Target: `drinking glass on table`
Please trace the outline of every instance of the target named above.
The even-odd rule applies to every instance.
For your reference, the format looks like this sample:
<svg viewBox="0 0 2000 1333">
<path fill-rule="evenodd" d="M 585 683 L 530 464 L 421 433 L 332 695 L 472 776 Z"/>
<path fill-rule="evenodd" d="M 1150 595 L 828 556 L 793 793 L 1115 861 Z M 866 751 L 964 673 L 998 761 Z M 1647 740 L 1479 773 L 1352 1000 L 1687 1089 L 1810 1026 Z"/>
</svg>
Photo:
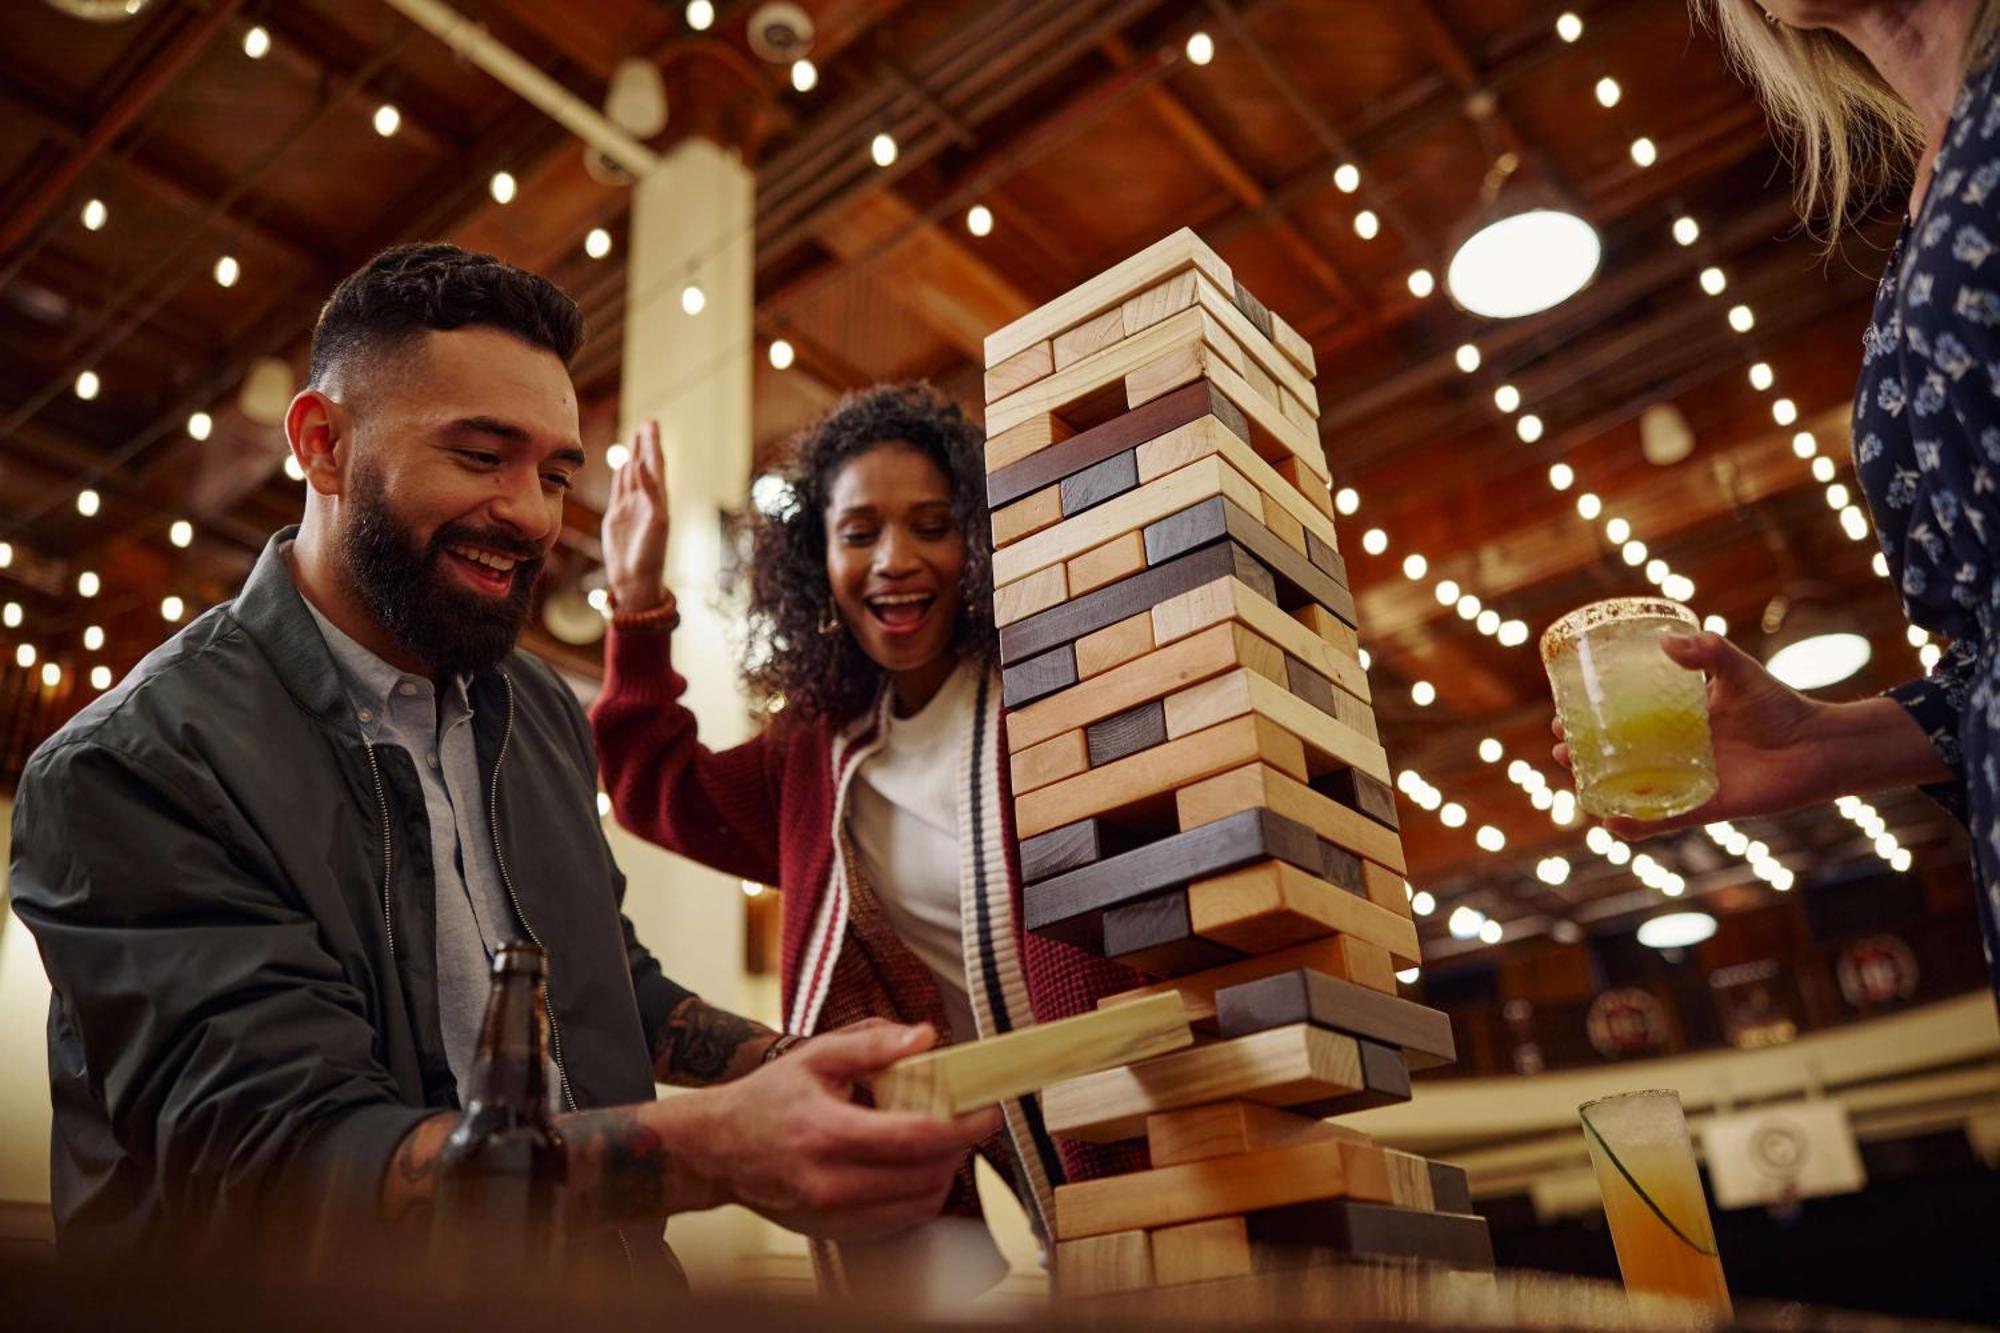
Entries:
<svg viewBox="0 0 2000 1333">
<path fill-rule="evenodd" d="M 1568 746 L 1579 806 L 1598 818 L 1622 815 L 1644 820 L 1662 820 L 1695 809 L 1716 793 L 1717 779 L 1709 728 L 1705 677 L 1667 658 L 1659 642 L 1664 635 L 1695 633 L 1700 626 L 1692 610 L 1668 600 L 1634 597 L 1592 603 L 1569 613 L 1549 628 L 1541 638 L 1541 651 Z"/>
<path fill-rule="evenodd" d="M 1589 1101 L 1578 1108 L 1626 1288 L 1702 1302 L 1726 1317 L 1733 1311 L 1679 1095 L 1665 1090 L 1627 1093 Z"/>
</svg>

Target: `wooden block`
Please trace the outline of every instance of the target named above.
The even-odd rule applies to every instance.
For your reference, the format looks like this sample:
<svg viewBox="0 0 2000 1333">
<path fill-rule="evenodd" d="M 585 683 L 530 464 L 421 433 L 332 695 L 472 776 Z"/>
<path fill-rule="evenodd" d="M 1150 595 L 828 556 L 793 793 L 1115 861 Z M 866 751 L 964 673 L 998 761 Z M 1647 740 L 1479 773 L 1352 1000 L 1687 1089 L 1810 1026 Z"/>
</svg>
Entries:
<svg viewBox="0 0 2000 1333">
<path fill-rule="evenodd" d="M 1333 1123 L 1251 1101 L 1237 1099 L 1147 1116 L 1146 1135 L 1150 1165 L 1156 1168 L 1340 1137 L 1366 1143 L 1366 1136 Z"/>
<path fill-rule="evenodd" d="M 1215 971 L 1117 993 L 1099 1000 L 1100 1007 L 1132 1002 L 1161 993 L 1178 993 L 1182 998 L 1190 1023 L 1206 1031 L 1215 1026 L 1217 1017 L 1216 996 L 1220 990 L 1304 969 L 1330 977 L 1347 979 L 1344 972 L 1351 958 L 1342 936 L 1331 936 L 1237 963 Z M 1424 1013 L 1435 1013 L 1405 1001 L 1396 1001 Z M 1449 1042 L 1449 1022 L 1445 1021 L 1444 1034 Z M 1432 1060 L 1432 1064 L 1449 1062 L 1449 1055 L 1443 1060 Z"/>
<path fill-rule="evenodd" d="M 1136 458 L 1132 451 L 1113 456 L 1065 478 L 1059 487 L 1064 518 L 1073 517 L 1105 501 L 1135 489 L 1138 485 Z"/>
<path fill-rule="evenodd" d="M 1404 876 L 1376 863 L 1364 861 L 1361 867 L 1363 892 L 1370 901 L 1406 917 L 1411 915 L 1410 895 L 1406 889 Z"/>
<path fill-rule="evenodd" d="M 1016 797 L 1016 835 L 1024 838 L 1094 815 L 1144 828 L 1164 831 L 1172 827 L 1175 789 L 1247 763 L 1260 763 L 1303 772 L 1304 758 L 1298 740 L 1265 718 L 1250 714 Z"/>
<path fill-rule="evenodd" d="M 1268 384 L 1268 401 L 1282 410 L 1283 396 L 1287 392 L 1312 410 L 1306 427 L 1313 430 L 1319 404 L 1311 379 L 1283 354 L 1259 324 L 1229 292 L 1205 278 L 1197 278 L 1197 301 L 1244 350 L 1247 358 L 1242 373 L 1261 389 Z"/>
<path fill-rule="evenodd" d="M 1204 366 L 1204 374 L 1241 409 L 1251 425 L 1251 447 L 1273 463 L 1296 469 L 1297 474 L 1318 477 L 1324 489 L 1329 473 L 1324 451 L 1315 429 L 1287 418 L 1278 406 L 1262 398 L 1251 384 L 1219 357 Z M 1022 394 L 1032 394 L 1037 386 L 1029 386 Z"/>
<path fill-rule="evenodd" d="M 1154 1285 L 1149 1233 L 1136 1230 L 1087 1237 L 1055 1243 L 1055 1293 L 1062 1298 L 1081 1298 L 1149 1288 Z"/>
<path fill-rule="evenodd" d="M 1193 1040 L 1179 1004 L 1162 998 L 1159 1002 L 1117 1010 L 1103 1010 L 1019 1029 L 999 1036 L 938 1048 L 895 1063 L 869 1080 L 875 1105 L 883 1109 L 920 1111 L 944 1120 L 1092 1073 L 1124 1066 L 1188 1046 Z"/>
<path fill-rule="evenodd" d="M 1243 368 L 1243 375 L 1257 395 L 1267 403 L 1277 408 L 1281 414 L 1289 416 L 1285 407 L 1285 393 L 1273 377 L 1253 359 L 1249 359 Z"/>
<path fill-rule="evenodd" d="M 1258 414 L 1243 398 L 1250 396 L 1248 386 L 1227 364 L 1230 354 L 1242 358 L 1233 341 L 1207 311 L 1193 307 L 1058 370 L 987 406 L 987 431 L 1003 431 L 1040 413 L 1053 413 L 1068 420 L 1073 427 L 1095 425 L 1139 404 L 1128 392 L 1127 377 L 1186 354 L 1190 348 L 1204 347 L 1214 352 L 1212 377 L 1253 423 L 1253 438 L 1260 433 L 1254 424 Z M 1240 392 L 1231 392 L 1230 376 L 1243 386 Z M 1278 417 L 1277 409 L 1258 404 L 1257 408 Z"/>
<path fill-rule="evenodd" d="M 1165 1286 L 1246 1275 L 1253 1271 L 1251 1248 L 1244 1218 L 1237 1216 L 1164 1227 L 1150 1232 L 1155 1284 Z"/>
<path fill-rule="evenodd" d="M 996 510 L 1115 455 L 1142 448 L 1203 417 L 1214 417 L 1224 428 L 1224 436 L 1233 446 L 1214 446 L 1243 471 L 1239 456 L 1247 456 L 1276 478 L 1277 474 L 1248 448 L 1249 428 L 1246 418 L 1211 384 L 1204 382 L 1189 385 L 1035 452 L 1031 452 L 1010 465 L 988 472 L 987 487 L 989 508 Z M 1140 478 L 1146 482 L 1175 468 L 1160 468 Z M 1271 489 L 1263 477 L 1247 473 L 1258 486 Z M 1321 535 L 1330 539 L 1332 528 L 1329 521 Z M 1190 452 L 1182 461 L 1191 463 L 1196 455 Z"/>
<path fill-rule="evenodd" d="M 1191 267 L 1200 271 L 1218 285 L 1232 291 L 1236 282 L 1227 264 L 1190 229 L 1182 228 L 987 336 L 984 349 L 984 363 L 992 365 L 1014 355 L 1034 343 L 1056 335 Z"/>
<path fill-rule="evenodd" d="M 1352 768 L 1342 768 L 1313 779 L 1312 788 L 1345 806 L 1368 816 L 1392 831 L 1399 829 L 1394 791 L 1386 783 Z"/>
<path fill-rule="evenodd" d="M 1005 586 L 996 587 L 993 596 L 995 625 L 1003 626 L 1068 601 L 1068 589 L 1064 565 L 1056 564 L 1038 570 Z"/>
<path fill-rule="evenodd" d="M 1211 450 L 1218 453 L 1255 485 L 1262 495 L 1279 506 L 1331 547 L 1337 546 L 1333 520 L 1317 508 L 1248 444 L 1249 428 L 1243 421 L 1240 429 L 1233 427 L 1226 431 L 1175 435 L 1165 431 L 1135 447 L 1141 485 L 1184 466 Z M 1179 390 L 1175 394 L 1206 387 L 1223 406 L 1228 402 L 1206 383 Z M 1229 425 L 1218 408 L 1217 418 Z"/>
<path fill-rule="evenodd" d="M 1449 1064 L 1455 1057 L 1450 1020 L 1443 1013 L 1313 971 L 1303 969 L 1215 990 L 1216 1026 L 1226 1036 L 1239 1036 L 1305 1022 L 1400 1049 L 1412 1070 Z"/>
<path fill-rule="evenodd" d="M 1060 1186 L 1055 1189 L 1056 1233 L 1064 1239 L 1141 1227 L 1149 1229 L 1345 1196 L 1347 1184 L 1339 1141 L 1321 1141 L 1218 1160 L 1155 1169 Z"/>
<path fill-rule="evenodd" d="M 1155 645 L 1151 612 L 1142 612 L 1076 640 L 1073 646 L 1073 658 L 1078 679 L 1088 679 L 1152 651 Z"/>
<path fill-rule="evenodd" d="M 1231 539 L 1242 545 L 1274 574 L 1282 608 L 1316 601 L 1352 624 L 1355 618 L 1354 602 L 1347 588 L 1279 540 L 1233 495 L 1218 491 L 1187 508 L 1147 524 L 1146 541 L 1149 562 L 1159 562 L 1212 542 Z"/>
<path fill-rule="evenodd" d="M 1085 733 L 1072 731 L 1010 755 L 1010 774 L 1012 791 L 1017 795 L 1037 789 L 1050 783 L 1086 770 L 1090 765 Z"/>
<path fill-rule="evenodd" d="M 1249 482 L 1219 457 L 1210 456 L 1145 485 L 1119 493 L 1071 518 L 1065 491 L 1065 520 L 993 553 L 993 575 L 996 586 L 1008 584 L 1040 568 L 1069 559 L 1124 532 L 1135 530 L 1217 495 L 1255 504 L 1256 491 Z M 1199 433 L 1222 429 L 1212 418 L 1202 418 L 1177 430 Z M 1064 487 L 1097 471 L 1094 467 L 1063 482 Z M 1125 453 L 1096 466 L 1100 468 L 1132 458 Z M 1329 586 L 1332 580 L 1321 571 L 1315 571 Z"/>
<path fill-rule="evenodd" d="M 1345 585 L 1347 578 L 1345 563 L 1336 546 L 1320 537 L 1317 532 L 1313 532 L 1306 544 L 1306 553 L 1311 563 L 1324 570 Z"/>
<path fill-rule="evenodd" d="M 1399 984 L 1395 976 L 1396 964 L 1387 949 L 1351 936 L 1335 936 L 1335 940 L 1343 951 L 1344 970 L 1341 974 L 1348 980 L 1386 995 L 1397 995 Z"/>
<path fill-rule="evenodd" d="M 1428 1163 L 1424 1158 L 1411 1153 L 1387 1148 L 1383 1153 L 1387 1163 L 1392 1203 L 1399 1207 L 1429 1212 L 1435 1210 Z"/>
<path fill-rule="evenodd" d="M 1099 953 L 1102 947 L 1097 921 L 1105 909 L 1185 886 L 1188 880 L 1275 858 L 1309 868 L 1317 864 L 1319 843 L 1308 828 L 1264 810 L 1250 810 L 1116 854 L 1095 855 L 1103 846 L 1093 835 L 1091 860 L 1057 877 L 1042 879 L 1024 893 L 1024 926 L 1032 932 Z M 1318 966 L 1327 960 L 1317 957 L 1294 966 Z M 1336 975 L 1348 975 L 1336 965 L 1328 969 Z"/>
<path fill-rule="evenodd" d="M 1387 756 L 1381 745 L 1293 695 L 1261 670 L 1248 676 L 1232 676 L 1209 683 L 1208 688 L 1168 707 L 1169 734 L 1178 734 L 1185 727 L 1250 712 L 1271 718 L 1299 737 L 1307 749 L 1310 769 L 1316 775 L 1352 765 L 1379 779 L 1388 773 Z M 1403 864 L 1399 840 L 1372 827 L 1353 835 L 1365 841 L 1352 841 L 1342 834 L 1326 833 L 1332 840 L 1399 870 Z"/>
<path fill-rule="evenodd" d="M 1343 1147 L 1343 1162 L 1347 1173 L 1350 1198 L 1384 1203 L 1391 1202 L 1392 1188 L 1385 1150 L 1368 1141 L 1350 1142 Z M 1404 1079 L 1407 1096 L 1407 1074 Z"/>
<path fill-rule="evenodd" d="M 1139 533 L 1129 532 L 1066 562 L 1066 575 L 1072 597 L 1126 578 L 1146 568 L 1143 540 Z"/>
<path fill-rule="evenodd" d="M 1220 580 L 1160 601 L 1152 610 L 1155 643 L 1163 645 L 1227 619 L 1240 622 L 1331 679 L 1340 689 L 1364 703 L 1370 699 L 1368 680 L 1355 655 L 1342 653 L 1298 619 L 1279 610 L 1274 601 L 1240 581 Z M 1318 607 L 1327 621 L 1338 623 L 1335 617 Z"/>
<path fill-rule="evenodd" d="M 1324 1101 L 1297 1106 L 1296 1112 L 1321 1117 L 1346 1114 L 1410 1101 L 1412 1092 L 1409 1070 L 1401 1052 L 1392 1047 L 1356 1038 L 1360 1053 L 1364 1086 L 1361 1090 Z M 1386 1193 L 1379 1196 L 1382 1201 L 1390 1201 L 1390 1196 Z"/>
<path fill-rule="evenodd" d="M 1199 550 L 1168 564 L 1153 566 L 1118 583 L 1101 588 L 1015 624 L 1001 627 L 1000 644 L 1002 664 L 1013 664 L 1118 622 L 1189 590 L 1224 577 L 1234 577 L 1254 591 L 1262 589 L 1274 595 L 1275 587 L 1267 570 L 1238 545 L 1225 543 Z"/>
<path fill-rule="evenodd" d="M 1101 315 L 1074 326 L 1053 339 L 1053 369 L 1061 369 L 1121 341 L 1127 336 L 1122 317 L 1122 308 L 1114 307 Z"/>
<path fill-rule="evenodd" d="M 1186 892 L 1178 890 L 1106 910 L 1102 916 L 1103 953 L 1124 965 L 1153 976 L 1171 977 L 1227 965 L 1243 957 L 1239 952 L 1199 936 L 1190 928 Z"/>
<path fill-rule="evenodd" d="M 1063 517 L 1061 487 L 1051 486 L 991 513 L 991 529 L 994 548 L 999 548 L 1060 522 Z"/>
<path fill-rule="evenodd" d="M 1186 829 L 1243 809 L 1264 806 L 1312 828 L 1323 838 L 1341 848 L 1402 874 L 1407 873 L 1399 838 L 1393 832 L 1321 795 L 1288 774 L 1231 772 L 1219 775 L 1227 780 L 1188 786 L 1176 802 L 1181 826 Z M 1283 725 L 1282 721 L 1261 710 L 1249 714 Z M 1168 720 L 1171 733 L 1173 720 L 1171 708 Z"/>
<path fill-rule="evenodd" d="M 1012 713 L 1008 721 L 1008 745 L 1023 748 L 1186 688 L 1190 684 L 1240 668 L 1282 675 L 1282 653 L 1245 628 L 1230 622 L 1193 635 L 1112 669 Z"/>
<path fill-rule="evenodd" d="M 1321 838 L 1320 845 L 1323 860 L 1321 876 L 1338 887 L 1365 897 L 1369 897 L 1365 871 L 1370 864 L 1353 853 Z"/>
<path fill-rule="evenodd" d="M 1274 339 L 1274 327 L 1271 311 L 1238 280 L 1234 285 L 1233 302 L 1265 339 Z"/>
<path fill-rule="evenodd" d="M 1003 669 L 1003 703 L 1007 709 L 1021 708 L 1041 698 L 1075 684 L 1078 678 L 1078 664 L 1072 645 L 1064 644 L 1046 653 Z"/>
<path fill-rule="evenodd" d="M 1391 1205 L 1346 1199 L 1311 1203 L 1263 1212 L 1247 1220 L 1259 1269 L 1318 1262 L 1321 1257 L 1337 1256 L 1343 1259 L 1409 1259 L 1473 1269 L 1490 1269 L 1493 1264 L 1491 1240 L 1483 1217 L 1396 1208 Z"/>
<path fill-rule="evenodd" d="M 1303 555 L 1308 553 L 1305 530 L 1301 521 L 1295 517 L 1277 500 L 1270 493 L 1262 493 L 1261 498 L 1261 516 L 1264 524 L 1273 534 L 1295 551 Z"/>
<path fill-rule="evenodd" d="M 1286 682 L 1294 695 L 1370 740 L 1379 743 L 1379 733 L 1372 708 L 1346 692 L 1335 687 L 1329 678 L 1307 665 L 1301 660 L 1288 654 Z"/>
<path fill-rule="evenodd" d="M 984 378 L 985 398 L 989 403 L 1004 397 L 1052 372 L 1058 364 L 1052 357 L 1052 342 L 1045 340 L 1033 344 L 1005 360 L 986 369 Z"/>
<path fill-rule="evenodd" d="M 1301 1023 L 1293 1028 L 1259 1032 L 1243 1039 L 1222 1041 L 1181 1051 L 1142 1064 L 1104 1070 L 1044 1087 L 1042 1094 L 1044 1121 L 1051 1132 L 1094 1142 L 1113 1142 L 1142 1135 L 1148 1115 L 1225 1099 L 1246 1098 L 1276 1106 L 1319 1101 L 1360 1090 L 1363 1084 L 1359 1050 L 1352 1038 Z"/>
<path fill-rule="evenodd" d="M 1088 819 L 1020 840 L 1018 846 L 1021 875 L 1024 884 L 1045 880 L 1090 866 L 1121 851 L 1122 841 L 1113 830 L 1098 820 Z"/>
<path fill-rule="evenodd" d="M 1088 767 L 1096 767 L 1162 743 L 1168 739 L 1162 702 L 1155 700 L 1091 724 L 1084 732 Z"/>
<path fill-rule="evenodd" d="M 1469 1214 L 1473 1212 L 1468 1176 L 1464 1168 L 1432 1159 L 1428 1165 L 1434 1204 L 1437 1211 L 1446 1213 Z"/>
<path fill-rule="evenodd" d="M 1130 336 L 1194 304 L 1196 299 L 1198 272 L 1190 267 L 1128 299 L 1121 306 L 1122 326 L 1126 336 Z"/>
<path fill-rule="evenodd" d="M 1339 656 L 1357 663 L 1355 670 L 1359 672 L 1358 661 L 1359 645 L 1357 633 L 1353 627 L 1340 620 L 1325 608 L 1313 602 L 1289 610 L 1290 615 L 1335 651 Z"/>
<path fill-rule="evenodd" d="M 1336 514 L 1329 483 L 1325 475 L 1305 465 L 1303 460 L 1291 458 L 1278 458 L 1271 460 L 1274 468 L 1286 482 L 1329 520 L 1333 520 Z"/>
<path fill-rule="evenodd" d="M 985 466 L 989 475 L 1012 467 L 1070 438 L 1075 433 L 1064 421 L 1050 413 L 1039 413 L 1003 431 L 989 431 L 985 451 Z"/>
<path fill-rule="evenodd" d="M 1327 934 L 1346 934 L 1388 950 L 1393 959 L 1415 959 L 1419 952 L 1414 926 L 1408 921 L 1284 862 L 1271 861 L 1191 883 L 1187 888 L 1191 921 L 1196 933 L 1246 953 L 1267 953 Z"/>
<path fill-rule="evenodd" d="M 1308 378 L 1316 376 L 1316 362 L 1310 343 L 1300 335 L 1280 316 L 1271 311 L 1273 328 L 1272 337 L 1274 344 L 1297 365 Z"/>
<path fill-rule="evenodd" d="M 1307 430 L 1315 430 L 1317 425 L 1317 411 L 1313 405 L 1303 400 L 1280 384 L 1278 402 L 1281 411 L 1285 417 Z"/>
</svg>

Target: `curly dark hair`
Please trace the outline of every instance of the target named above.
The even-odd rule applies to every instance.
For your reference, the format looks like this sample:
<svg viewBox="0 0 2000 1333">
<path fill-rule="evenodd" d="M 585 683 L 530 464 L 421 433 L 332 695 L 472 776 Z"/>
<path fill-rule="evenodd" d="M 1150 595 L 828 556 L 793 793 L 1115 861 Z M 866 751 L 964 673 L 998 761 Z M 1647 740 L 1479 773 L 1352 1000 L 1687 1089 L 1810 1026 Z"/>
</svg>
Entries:
<svg viewBox="0 0 2000 1333">
<path fill-rule="evenodd" d="M 868 706 L 878 692 L 884 673 L 845 629 L 823 633 L 823 627 L 837 624 L 835 601 L 827 578 L 825 510 L 834 481 L 848 463 L 877 446 L 909 447 L 935 462 L 949 481 L 954 517 L 966 539 L 958 624 L 952 647 L 962 658 L 990 666 L 998 654 L 992 614 L 991 540 L 984 486 L 983 431 L 926 384 L 881 386 L 848 395 L 828 414 L 793 440 L 779 473 L 791 489 L 782 511 L 753 519 L 745 679 L 753 694 L 798 719 L 846 719 Z"/>
<path fill-rule="evenodd" d="M 359 360 L 402 348 L 426 331 L 446 331 L 469 326 L 495 327 L 554 354 L 567 365 L 583 342 L 583 320 L 574 300 L 548 280 L 507 264 L 489 254 L 470 252 L 446 242 L 404 244 L 385 250 L 340 282 L 321 311 L 313 333 L 308 382 L 318 388 Z"/>
</svg>

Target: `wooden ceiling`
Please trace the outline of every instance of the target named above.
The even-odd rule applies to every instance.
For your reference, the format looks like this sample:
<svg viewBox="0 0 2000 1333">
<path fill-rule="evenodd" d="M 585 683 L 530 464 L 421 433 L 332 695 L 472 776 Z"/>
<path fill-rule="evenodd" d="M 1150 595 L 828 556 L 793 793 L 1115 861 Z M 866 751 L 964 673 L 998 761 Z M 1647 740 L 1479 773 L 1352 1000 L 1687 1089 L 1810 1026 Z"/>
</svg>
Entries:
<svg viewBox="0 0 2000 1333">
<path fill-rule="evenodd" d="M 673 116 L 656 147 L 699 133 L 738 147 L 758 174 L 757 328 L 798 349 L 785 372 L 758 360 L 753 416 L 760 449 L 774 446 L 853 386 L 927 377 L 977 411 L 982 335 L 1176 226 L 1195 226 L 1247 285 L 1315 342 L 1328 461 L 1359 504 L 1342 528 L 1388 750 L 1469 812 L 1462 828 L 1405 802 L 1413 881 L 1532 934 L 1560 919 L 1618 919 L 1659 901 L 1544 815 L 1477 747 L 1489 735 L 1548 775 L 1546 688 L 1533 644 L 1505 648 L 1433 595 L 1444 577 L 1535 633 L 1574 604 L 1649 587 L 1603 534 L 1611 515 L 1698 588 L 1692 603 L 1757 652 L 1766 603 L 1810 588 L 1874 644 L 1874 662 L 1835 695 L 1868 693 L 1920 670 L 1894 599 L 1790 442 L 1807 425 L 1852 489 L 1844 418 L 1883 238 L 1878 229 L 1830 258 L 1797 230 L 1760 111 L 1680 5 L 1653 0 L 808 0 L 819 84 L 803 95 L 745 39 L 754 3 L 719 0 L 713 29 L 691 32 L 677 0 L 459 0 L 458 7 L 584 99 L 599 103 L 618 60 L 644 56 L 664 70 Z M 376 0 L 155 0 L 129 21 L 96 25 L 20 0 L 0 25 L 0 537 L 13 548 L 0 596 L 23 605 L 23 626 L 6 630 L 4 772 L 87 697 L 90 665 L 123 671 L 170 632 L 157 608 L 172 593 L 197 610 L 229 596 L 270 531 L 298 515 L 280 434 L 235 406 L 251 362 L 273 355 L 301 371 L 311 320 L 334 281 L 387 243 L 443 236 L 549 274 L 580 299 L 592 331 L 575 369 L 590 444 L 609 444 L 617 413 L 622 258 L 582 252 L 592 226 L 621 237 L 627 192 L 592 175 L 576 140 Z M 1412 269 L 1439 271 L 1500 155 L 1513 154 L 1520 179 L 1563 194 L 1602 231 L 1605 262 L 1591 287 L 1545 315 L 1493 323 L 1411 290 Z M 1806 881 L 1879 868 L 1858 829 L 1828 810 L 1745 824 Z M 1921 796 L 1876 802 L 1927 877 L 1959 880 L 1959 835 Z M 1717 900 L 1762 901 L 1744 866 L 1697 833 L 1653 852 Z M 1662 403 L 1680 410 L 1695 446 L 1668 467 L 1644 460 L 1639 414 Z M 571 514 L 562 577 L 589 573 L 604 472 L 597 462 Z M 1491 394 L 1511 383 L 1547 429 L 1529 444 Z M 22 640 L 67 669 L 53 690 L 11 664 Z M 533 645 L 587 678 L 596 657 L 537 632 Z M 891 169 L 871 165 L 866 142 L 887 127 L 902 149 Z M 1560 889 L 1533 876 L 1551 853 L 1575 865 Z M 1198 29 L 1214 38 L 1213 63 L 1192 64 L 1183 44 Z M 993 234 L 974 238 L 962 221 L 972 203 L 992 209 Z M 370 128 L 384 101 L 402 114 L 392 139 Z M 507 206 L 487 193 L 499 169 L 520 181 Z M 1499 855 L 1475 847 L 1481 824 L 1506 835 Z M 1696 284 L 1711 264 L 1728 275 L 1720 298 Z M 1332 183 L 1341 162 L 1361 168 L 1356 194 Z M 1756 312 L 1747 335 L 1724 318 L 1737 301 Z M 1555 31 L 1563 9 L 1584 20 L 1575 43 Z M 261 60 L 243 48 L 253 24 L 272 39 Z M 226 253 L 243 275 L 226 289 L 212 275 Z M 167 539 L 180 517 L 197 528 L 189 550 Z M 1746 379 L 1758 359 L 1776 371 L 1770 392 Z M 88 199 L 108 208 L 101 230 L 79 222 Z M 1798 426 L 1773 422 L 1778 396 L 1797 404 Z M 75 593 L 83 569 L 103 577 L 95 600 Z M 1592 91 L 1608 75 L 1623 95 L 1607 109 Z M 1685 247 L 1669 231 L 1685 215 L 1702 231 Z M 103 387 L 87 402 L 72 387 L 87 368 Z M 102 493 L 101 513 L 76 512 L 83 486 Z M 189 437 L 193 412 L 213 415 L 209 439 Z M 109 631 L 102 652 L 83 648 L 87 625 Z M 1575 506 L 1586 491 L 1605 507 L 1592 523 Z M 1638 136 L 1657 146 L 1654 166 L 1634 162 Z M 1454 360 L 1465 342 L 1481 351 L 1475 373 Z M 1363 207 L 1381 222 L 1372 240 L 1356 233 Z M 1577 478 L 1566 492 L 1548 481 L 1559 461 Z"/>
</svg>

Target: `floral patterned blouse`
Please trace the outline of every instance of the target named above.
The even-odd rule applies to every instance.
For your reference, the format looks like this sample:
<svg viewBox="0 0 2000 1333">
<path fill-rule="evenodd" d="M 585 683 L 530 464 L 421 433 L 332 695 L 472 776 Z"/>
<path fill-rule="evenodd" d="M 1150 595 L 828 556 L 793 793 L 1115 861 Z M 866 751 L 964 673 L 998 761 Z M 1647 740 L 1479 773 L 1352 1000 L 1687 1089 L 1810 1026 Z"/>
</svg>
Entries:
<svg viewBox="0 0 2000 1333">
<path fill-rule="evenodd" d="M 1958 781 L 1928 790 L 1964 820 L 1971 836 L 1989 966 L 2000 956 L 2000 633 L 2000 278 L 2000 95 L 1996 94 L 1995 63 L 1970 75 L 1958 98 L 1925 200 L 1914 222 L 1906 219 L 1878 287 L 1853 414 L 1854 466 L 1909 621 L 1950 642 L 1931 674 L 1889 691 L 1925 729 Z"/>
</svg>

